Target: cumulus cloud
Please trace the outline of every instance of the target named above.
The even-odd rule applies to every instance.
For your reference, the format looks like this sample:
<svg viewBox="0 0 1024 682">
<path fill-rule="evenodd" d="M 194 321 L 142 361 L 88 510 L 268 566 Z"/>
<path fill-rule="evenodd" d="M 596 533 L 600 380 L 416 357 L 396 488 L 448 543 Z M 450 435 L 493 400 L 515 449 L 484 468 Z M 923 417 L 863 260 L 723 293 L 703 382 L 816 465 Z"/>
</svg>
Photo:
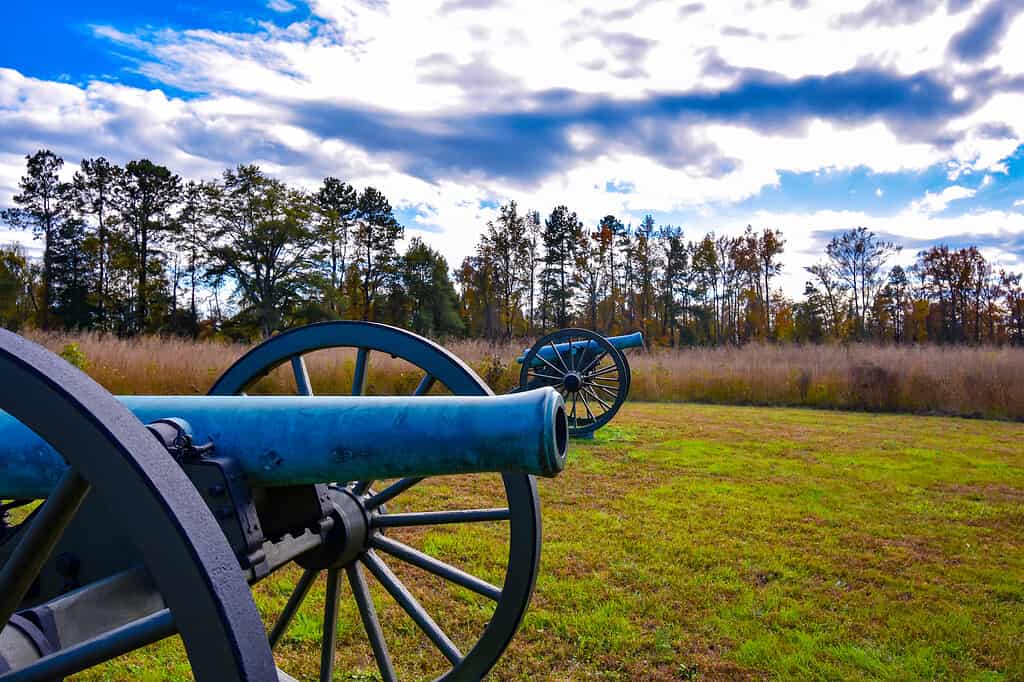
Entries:
<svg viewBox="0 0 1024 682">
<path fill-rule="evenodd" d="M 948 187 L 937 193 L 927 192 L 923 198 L 913 204 L 913 210 L 929 214 L 939 213 L 945 210 L 951 202 L 972 197 L 977 193 L 975 189 L 957 185 L 953 185 Z"/>
<path fill-rule="evenodd" d="M 882 174 L 944 167 L 953 186 L 927 193 L 903 212 L 917 225 L 945 219 L 943 210 L 974 192 L 962 178 L 973 173 L 1007 174 L 1006 160 L 1023 141 L 1015 126 L 1024 105 L 1024 69 L 1014 59 L 1017 5 L 1008 1 L 933 0 L 804 2 L 671 3 L 649 0 L 530 4 L 485 0 L 425 0 L 413 3 L 309 1 L 301 14 L 292 0 L 267 0 L 282 20 L 250 32 L 113 25 L 94 25 L 93 38 L 130 57 L 126 64 L 156 83 L 150 90 L 85 79 L 78 85 L 41 80 L 0 67 L 0 204 L 9 203 L 27 152 L 46 145 L 74 160 L 101 153 L 119 161 L 146 155 L 193 177 L 208 177 L 237 162 L 254 162 L 290 181 L 312 187 L 326 174 L 380 187 L 454 263 L 471 250 L 470 238 L 507 198 L 543 210 L 566 202 L 589 221 L 613 212 L 635 222 L 645 212 L 706 218 L 709 229 L 728 219 L 729 206 L 779 184 L 782 172 L 865 170 Z M 838 211 L 780 225 L 791 231 L 829 228 L 820 221 L 853 219 Z M 879 206 L 892 194 L 878 187 Z M 792 235 L 794 248 L 806 235 Z"/>
<path fill-rule="evenodd" d="M 857 211 L 826 210 L 807 213 L 789 212 L 760 212 L 751 217 L 755 225 L 783 226 L 787 240 L 781 284 L 791 294 L 798 294 L 809 277 L 804 269 L 821 259 L 825 244 L 835 234 L 859 226 L 867 226 L 881 238 L 892 241 L 903 248 L 890 264 L 910 265 L 915 259 L 917 252 L 934 244 L 945 244 L 956 249 L 976 244 L 995 266 L 1018 272 L 1024 267 L 1024 212 L 985 211 L 978 214 L 958 216 L 937 216 L 924 213 L 912 206 L 893 215 L 880 216 Z"/>
</svg>

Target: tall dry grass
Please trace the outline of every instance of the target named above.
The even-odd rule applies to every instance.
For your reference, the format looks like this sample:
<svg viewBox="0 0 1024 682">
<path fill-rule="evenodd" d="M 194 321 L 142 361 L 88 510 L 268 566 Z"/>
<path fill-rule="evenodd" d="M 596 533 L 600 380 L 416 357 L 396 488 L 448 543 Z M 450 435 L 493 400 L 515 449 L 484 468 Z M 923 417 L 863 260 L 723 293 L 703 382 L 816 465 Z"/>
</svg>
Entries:
<svg viewBox="0 0 1024 682">
<path fill-rule="evenodd" d="M 631 397 L 638 400 L 703 402 L 725 404 L 805 406 L 823 408 L 905 412 L 1024 420 L 1024 348 L 890 347 L 855 345 L 851 346 L 757 346 L 628 352 L 633 374 Z M 32 331 L 29 337 L 56 352 L 76 342 L 87 362 L 86 370 L 112 393 L 205 393 L 219 375 L 249 348 L 241 344 L 201 343 L 153 337 L 125 340 L 91 334 L 47 334 Z M 519 368 L 514 361 L 525 342 L 495 345 L 480 341 L 458 341 L 448 348 L 468 363 L 500 394 L 516 384 Z M 323 393 L 345 393 L 351 384 L 354 362 L 353 352 L 321 352 L 309 356 L 308 366 L 315 389 Z M 406 363 L 379 355 L 372 356 L 368 390 L 378 394 L 409 394 L 421 375 Z M 290 373 L 279 370 L 266 379 L 258 389 L 276 392 L 295 390 Z"/>
<path fill-rule="evenodd" d="M 645 400 L 686 401 L 731 404 L 806 406 L 810 407 L 937 414 L 1024 420 L 1024 348 L 923 347 L 888 347 L 863 344 L 848 346 L 748 346 L 740 348 L 693 349 L 655 352 L 630 359 L 634 372 L 631 396 Z"/>
</svg>

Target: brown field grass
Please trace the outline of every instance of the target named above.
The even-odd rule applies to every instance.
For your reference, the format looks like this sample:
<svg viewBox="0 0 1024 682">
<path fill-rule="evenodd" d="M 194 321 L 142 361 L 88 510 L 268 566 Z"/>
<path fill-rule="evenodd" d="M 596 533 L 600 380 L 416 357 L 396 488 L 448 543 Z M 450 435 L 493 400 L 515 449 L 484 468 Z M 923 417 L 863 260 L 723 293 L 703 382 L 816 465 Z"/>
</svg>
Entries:
<svg viewBox="0 0 1024 682">
<path fill-rule="evenodd" d="M 748 405 L 770 405 L 933 414 L 1024 420 L 1024 349 L 980 347 L 791 346 L 727 348 L 691 348 L 683 350 L 627 351 L 633 372 L 631 398 L 636 400 Z M 126 340 L 92 334 L 47 334 L 32 331 L 27 336 L 59 353 L 70 344 L 78 344 L 89 373 L 112 392 L 150 394 L 205 393 L 218 375 L 249 348 L 245 345 L 150 337 Z M 519 368 L 514 361 L 527 341 L 495 345 L 480 341 L 457 341 L 447 347 L 471 365 L 500 394 L 516 384 Z M 354 352 L 322 353 L 312 355 L 307 362 L 315 389 L 325 393 L 344 392 L 351 381 Z M 372 362 L 368 390 L 380 394 L 411 393 L 420 376 L 403 362 L 377 356 Z M 269 376 L 267 389 L 278 391 L 291 387 L 291 375 L 281 371 Z"/>
</svg>

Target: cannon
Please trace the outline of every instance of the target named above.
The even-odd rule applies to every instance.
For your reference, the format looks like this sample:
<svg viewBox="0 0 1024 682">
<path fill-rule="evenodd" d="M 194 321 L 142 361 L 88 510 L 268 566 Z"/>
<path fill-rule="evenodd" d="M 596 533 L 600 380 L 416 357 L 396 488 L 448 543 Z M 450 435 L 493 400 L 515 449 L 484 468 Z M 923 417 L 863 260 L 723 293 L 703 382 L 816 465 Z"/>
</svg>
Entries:
<svg viewBox="0 0 1024 682">
<path fill-rule="evenodd" d="M 550 387 L 498 397 L 460 360 L 429 340 L 396 328 L 365 322 L 328 322 L 285 332 L 252 349 L 217 379 L 207 396 L 113 396 L 54 354 L 7 331 L 0 336 L 0 682 L 58 680 L 170 636 L 180 634 L 194 678 L 214 681 L 296 679 L 279 668 L 274 656 L 319 577 L 325 577 L 319 680 L 333 679 L 344 582 L 349 585 L 367 662 L 387 681 L 410 677 L 450 681 L 483 679 L 509 645 L 530 601 L 539 566 L 541 525 L 535 476 L 556 476 L 565 464 L 569 429 L 563 399 Z M 355 350 L 350 396 L 314 395 L 305 357 L 331 347 Z M 444 530 L 499 540 L 504 548 L 484 577 L 462 570 L 445 552 Z M 365 396 L 372 356 L 401 360 L 420 374 L 411 396 Z M 269 576 L 299 575 L 267 631 L 250 589 Z M 296 395 L 258 395 L 262 378 L 277 370 L 293 375 Z M 417 648 L 391 651 L 389 634 L 422 639 Z M 414 632 L 396 619 L 411 618 Z M 458 622 L 446 630 L 443 615 Z"/>
<path fill-rule="evenodd" d="M 631 378 L 630 368 L 624 353 L 625 349 L 643 347 L 642 332 L 608 338 L 587 329 L 562 329 L 543 337 L 516 359 L 521 364 L 519 390 L 528 390 L 546 386 L 554 387 L 565 399 L 570 437 L 591 438 L 596 430 L 607 424 L 615 415 L 628 396 Z"/>
</svg>

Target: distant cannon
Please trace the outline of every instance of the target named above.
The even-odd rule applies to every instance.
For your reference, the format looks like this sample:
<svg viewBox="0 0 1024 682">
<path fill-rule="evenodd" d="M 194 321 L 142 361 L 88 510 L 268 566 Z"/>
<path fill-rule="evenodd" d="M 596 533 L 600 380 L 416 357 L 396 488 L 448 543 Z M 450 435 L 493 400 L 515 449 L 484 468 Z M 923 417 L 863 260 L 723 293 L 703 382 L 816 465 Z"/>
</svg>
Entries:
<svg viewBox="0 0 1024 682">
<path fill-rule="evenodd" d="M 597 355 L 601 349 L 600 341 L 592 339 L 588 341 L 574 343 L 570 340 L 553 346 L 546 344 L 541 344 L 531 366 L 536 367 L 542 366 L 545 361 L 553 361 L 558 357 L 567 358 L 571 356 L 583 359 L 591 359 Z M 636 348 L 643 347 L 643 337 L 642 332 L 636 332 L 632 334 L 603 338 L 620 352 L 630 348 Z M 521 356 L 516 359 L 517 363 L 522 364 L 531 349 L 527 347 Z"/>
<path fill-rule="evenodd" d="M 209 396 L 112 396 L 64 361 L 16 335 L 0 330 L 0 433 L 0 682 L 60 679 L 173 634 L 181 635 L 196 680 L 293 680 L 278 668 L 272 656 L 319 574 L 327 574 L 320 680 L 332 680 L 342 582 L 348 581 L 376 665 L 383 680 L 398 680 L 403 661 L 391 652 L 369 588 L 368 571 L 436 648 L 438 680 L 479 680 L 494 666 L 516 632 L 529 602 L 539 566 L 540 514 L 534 475 L 556 476 L 565 464 L 568 425 L 562 398 L 550 388 L 496 398 L 476 374 L 446 350 L 414 334 L 374 323 L 332 322 L 296 329 L 273 338 L 250 351 L 218 379 Z M 485 580 L 403 540 L 424 528 L 460 528 L 506 527 L 507 558 L 503 581 Z M 460 642 L 435 621 L 396 567 L 441 578 L 446 590 L 462 590 L 493 606 L 472 606 L 479 627 L 460 627 Z M 311 352 L 338 347 L 356 349 L 351 397 L 314 396 L 304 357 Z M 372 353 L 403 359 L 423 374 L 412 397 L 364 397 Z M 305 570 L 267 635 L 248 587 L 293 561 Z M 428 494 L 433 475 L 472 483 L 469 508 L 406 509 L 406 497 L 451 507 Z M 263 377 L 280 366 L 291 370 L 299 396 L 246 396 Z M 7 513 L 40 498 L 44 500 L 22 522 L 13 525 Z M 490 507 L 474 503 L 489 493 L 499 499 Z"/>
<path fill-rule="evenodd" d="M 521 365 L 519 391 L 548 386 L 554 387 L 565 399 L 570 436 L 587 438 L 612 419 L 628 396 L 631 379 L 630 367 L 624 353 L 625 349 L 643 347 L 643 336 L 641 332 L 608 338 L 586 329 L 563 329 L 543 337 L 515 360 Z"/>
</svg>

